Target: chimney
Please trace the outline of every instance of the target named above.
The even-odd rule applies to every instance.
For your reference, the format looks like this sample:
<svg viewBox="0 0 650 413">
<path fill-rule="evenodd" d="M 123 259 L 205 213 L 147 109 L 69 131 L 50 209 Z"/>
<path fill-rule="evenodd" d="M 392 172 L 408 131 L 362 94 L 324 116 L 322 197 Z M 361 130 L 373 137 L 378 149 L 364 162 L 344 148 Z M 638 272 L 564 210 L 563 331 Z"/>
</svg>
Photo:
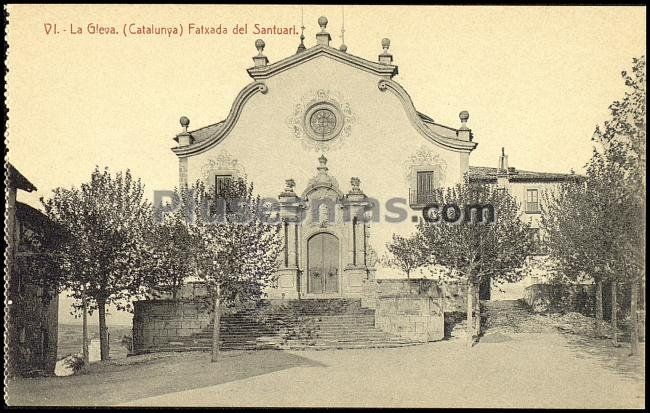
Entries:
<svg viewBox="0 0 650 413">
<path fill-rule="evenodd" d="M 390 46 L 390 39 L 386 38 L 384 38 L 381 42 L 382 47 L 383 51 L 378 57 L 379 62 L 383 64 L 392 64 L 393 58 L 392 54 L 389 53 L 388 50 Z"/>
<path fill-rule="evenodd" d="M 253 60 L 256 68 L 257 67 L 266 66 L 268 63 L 268 59 L 265 55 L 264 57 L 263 51 L 265 46 L 265 42 L 261 39 L 257 39 L 255 42 L 255 46 L 258 51 L 258 55 L 253 57 Z"/>
<path fill-rule="evenodd" d="M 328 19 L 324 16 L 322 16 L 318 19 L 318 23 L 321 29 L 320 33 L 316 33 L 317 45 L 320 45 L 329 46 L 329 41 L 330 43 L 331 38 L 330 34 L 325 30 L 328 23 Z"/>
<path fill-rule="evenodd" d="M 508 172 L 508 157 L 509 156 L 505 155 L 505 151 L 503 147 L 502 148 L 501 156 L 499 157 L 498 170 L 501 174 L 501 172 L 506 173 Z"/>
</svg>

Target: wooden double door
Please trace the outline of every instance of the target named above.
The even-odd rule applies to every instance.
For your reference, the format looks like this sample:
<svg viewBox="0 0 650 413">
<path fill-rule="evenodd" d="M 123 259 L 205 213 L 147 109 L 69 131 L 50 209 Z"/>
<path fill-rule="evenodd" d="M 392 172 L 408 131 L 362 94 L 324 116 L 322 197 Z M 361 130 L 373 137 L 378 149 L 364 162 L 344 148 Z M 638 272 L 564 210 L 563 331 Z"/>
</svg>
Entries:
<svg viewBox="0 0 650 413">
<path fill-rule="evenodd" d="M 319 233 L 309 238 L 307 243 L 308 255 L 308 280 L 307 291 L 311 294 L 338 293 L 339 273 L 339 241 L 336 236 L 328 233 Z"/>
</svg>

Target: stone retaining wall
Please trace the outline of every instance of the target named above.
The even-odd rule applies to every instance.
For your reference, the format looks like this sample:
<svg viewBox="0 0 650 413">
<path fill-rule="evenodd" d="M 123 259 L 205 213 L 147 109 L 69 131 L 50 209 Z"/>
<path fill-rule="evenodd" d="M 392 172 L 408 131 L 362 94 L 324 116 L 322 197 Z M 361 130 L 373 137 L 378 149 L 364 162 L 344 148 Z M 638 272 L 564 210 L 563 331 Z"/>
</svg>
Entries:
<svg viewBox="0 0 650 413">
<path fill-rule="evenodd" d="M 444 316 L 442 298 L 434 298 L 424 295 L 417 296 L 413 295 L 406 296 L 399 295 L 397 296 L 385 296 L 379 297 L 376 303 L 375 326 L 386 332 L 415 341 L 424 342 L 440 340 L 444 338 Z"/>
<path fill-rule="evenodd" d="M 427 296 L 436 299 L 441 299 L 444 313 L 459 312 L 466 312 L 467 301 L 466 300 L 466 286 L 464 283 L 452 282 L 440 282 L 436 280 L 424 279 L 375 279 L 375 280 L 365 280 L 363 287 L 362 306 L 369 308 L 376 308 L 378 299 L 383 296 L 407 296 L 411 295 L 420 296 Z M 478 290 L 474 302 L 476 308 L 478 308 Z"/>
<path fill-rule="evenodd" d="M 592 316 L 594 312 L 595 294 L 595 287 L 592 285 L 574 285 L 552 284 L 534 284 L 525 288 L 524 300 L 529 307 L 535 312 L 578 312 L 584 315 Z M 609 300 L 609 295 L 603 294 L 605 300 Z M 607 311 L 604 314 L 608 316 Z"/>
<path fill-rule="evenodd" d="M 133 333 L 133 351 L 136 355 L 154 347 L 180 341 L 184 338 L 200 332 L 209 326 L 212 318 L 211 311 L 211 304 L 208 300 L 182 299 L 177 301 L 167 300 L 149 300 L 134 302 Z"/>
</svg>

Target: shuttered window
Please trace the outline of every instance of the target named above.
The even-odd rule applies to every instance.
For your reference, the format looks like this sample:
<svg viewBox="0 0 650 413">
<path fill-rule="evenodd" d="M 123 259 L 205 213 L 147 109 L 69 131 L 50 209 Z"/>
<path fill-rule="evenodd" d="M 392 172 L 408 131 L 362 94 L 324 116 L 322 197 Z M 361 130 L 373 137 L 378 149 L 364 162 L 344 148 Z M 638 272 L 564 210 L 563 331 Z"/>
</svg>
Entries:
<svg viewBox="0 0 650 413">
<path fill-rule="evenodd" d="M 218 197 L 223 197 L 225 188 L 232 182 L 232 175 L 216 175 L 215 178 L 215 196 Z"/>
<path fill-rule="evenodd" d="M 434 175 L 433 171 L 418 171 L 417 174 L 417 196 L 418 202 L 430 202 L 432 198 L 434 191 Z"/>
<path fill-rule="evenodd" d="M 529 213 L 536 213 L 540 212 L 538 194 L 538 190 L 536 189 L 528 189 L 527 191 L 526 208 L 526 212 Z"/>
</svg>

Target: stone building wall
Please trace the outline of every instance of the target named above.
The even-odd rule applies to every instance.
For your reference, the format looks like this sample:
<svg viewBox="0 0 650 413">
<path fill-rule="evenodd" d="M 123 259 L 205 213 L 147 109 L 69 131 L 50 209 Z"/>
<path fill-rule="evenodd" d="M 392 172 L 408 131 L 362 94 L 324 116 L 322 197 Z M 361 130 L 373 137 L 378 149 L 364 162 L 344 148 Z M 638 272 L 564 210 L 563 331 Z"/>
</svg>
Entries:
<svg viewBox="0 0 650 413">
<path fill-rule="evenodd" d="M 8 323 L 7 346 L 9 353 L 9 363 L 8 367 L 9 374 L 22 376 L 37 375 L 52 375 L 56 364 L 57 354 L 58 328 L 58 296 L 50 296 L 39 287 L 28 284 L 20 285 L 20 274 L 14 273 L 14 281 L 10 287 L 9 300 L 12 304 L 7 309 L 11 323 Z"/>
</svg>

